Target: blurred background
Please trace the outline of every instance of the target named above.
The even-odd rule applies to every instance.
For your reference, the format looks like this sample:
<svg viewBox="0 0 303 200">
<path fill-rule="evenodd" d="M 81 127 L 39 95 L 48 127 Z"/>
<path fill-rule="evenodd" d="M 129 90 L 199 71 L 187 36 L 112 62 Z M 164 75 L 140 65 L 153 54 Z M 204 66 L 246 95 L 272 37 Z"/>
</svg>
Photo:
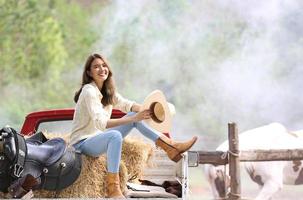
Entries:
<svg viewBox="0 0 303 200">
<path fill-rule="evenodd" d="M 142 1 L 76 0 L 0 0 L 0 126 L 8 125 L 20 129 L 26 114 L 32 111 L 57 108 L 74 107 L 73 96 L 80 85 L 83 66 L 88 55 L 94 52 L 102 53 L 108 60 L 113 69 L 117 87 L 122 95 L 141 103 L 147 94 L 156 89 L 162 90 L 169 101 L 176 105 L 177 112 L 174 119 L 172 136 L 182 140 L 193 135 L 199 135 L 199 142 L 194 146 L 194 150 L 213 150 L 227 138 L 227 123 L 233 121 L 238 123 L 239 131 L 250 129 L 275 121 L 283 124 L 291 130 L 302 129 L 303 103 L 302 80 L 303 66 L 303 0 L 273 0 L 263 1 L 219 0 L 215 1 L 209 0 Z M 200 167 L 191 169 L 190 179 L 192 199 L 210 199 L 210 192 Z"/>
</svg>

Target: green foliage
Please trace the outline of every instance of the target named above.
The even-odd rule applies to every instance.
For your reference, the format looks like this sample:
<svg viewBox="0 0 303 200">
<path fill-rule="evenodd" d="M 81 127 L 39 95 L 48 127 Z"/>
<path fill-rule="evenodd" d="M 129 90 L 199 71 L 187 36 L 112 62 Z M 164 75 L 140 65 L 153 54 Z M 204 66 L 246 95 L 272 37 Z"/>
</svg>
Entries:
<svg viewBox="0 0 303 200">
<path fill-rule="evenodd" d="M 75 87 L 71 84 L 69 76 L 73 76 L 74 71 L 77 70 L 79 62 L 83 62 L 83 55 L 87 54 L 93 42 L 96 41 L 96 35 L 90 23 L 91 8 L 83 10 L 77 2 L 54 0 L 43 1 L 31 0 L 27 1 L 23 0 L 7 0 L 0 3 L 0 64 L 0 91 L 7 97 L 5 101 L 0 102 L 1 109 L 14 125 L 20 126 L 26 113 L 36 110 L 72 106 L 72 95 L 70 91 Z"/>
</svg>

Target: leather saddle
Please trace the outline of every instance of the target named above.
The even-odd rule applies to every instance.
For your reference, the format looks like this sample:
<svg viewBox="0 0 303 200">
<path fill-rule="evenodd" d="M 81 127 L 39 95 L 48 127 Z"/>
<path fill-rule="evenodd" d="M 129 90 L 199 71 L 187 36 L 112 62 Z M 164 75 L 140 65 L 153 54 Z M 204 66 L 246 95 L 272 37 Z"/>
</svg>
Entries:
<svg viewBox="0 0 303 200">
<path fill-rule="evenodd" d="M 73 183 L 79 176 L 81 171 L 82 161 L 80 152 L 76 152 L 73 147 L 67 147 L 66 142 L 61 138 L 47 139 L 42 132 L 40 132 L 26 139 L 27 149 L 28 147 L 28 152 L 26 160 L 23 175 L 29 174 L 38 179 L 40 183 L 38 187 L 39 189 L 54 190 L 58 191 L 65 188 Z"/>
<path fill-rule="evenodd" d="M 32 189 L 38 189 L 55 190 L 57 195 L 58 191 L 67 187 L 73 183 L 79 176 L 81 171 L 82 161 L 80 152 L 75 151 L 74 147 L 68 147 L 64 140 L 60 138 L 47 139 L 42 132 L 37 133 L 26 140 L 14 130 L 15 129 L 8 129 L 1 132 L 0 136 L 0 140 L 3 144 L 4 150 L 0 151 L 0 186 L 1 191 L 6 192 L 8 191 L 8 187 L 10 184 L 9 191 L 13 197 L 20 197 L 21 194 Z M 17 162 L 19 171 L 18 172 L 19 176 L 10 176 L 14 170 Z M 8 134 L 9 130 L 13 130 L 12 134 Z"/>
<path fill-rule="evenodd" d="M 41 144 L 37 145 L 30 142 L 26 142 L 27 146 L 27 159 L 29 160 L 33 160 L 40 163 L 41 164 L 47 166 L 49 166 L 59 160 L 63 155 L 66 149 L 66 145 L 65 141 L 61 138 L 53 138 Z"/>
<path fill-rule="evenodd" d="M 65 141 L 61 138 L 55 138 L 48 140 L 46 138 L 43 134 L 44 133 L 40 132 L 26 139 L 27 152 L 27 156 L 25 160 L 23 175 L 30 174 L 34 177 L 36 178 L 40 178 L 40 177 L 43 172 L 43 168 L 49 166 L 53 164 L 61 158 L 66 150 L 66 145 Z"/>
</svg>

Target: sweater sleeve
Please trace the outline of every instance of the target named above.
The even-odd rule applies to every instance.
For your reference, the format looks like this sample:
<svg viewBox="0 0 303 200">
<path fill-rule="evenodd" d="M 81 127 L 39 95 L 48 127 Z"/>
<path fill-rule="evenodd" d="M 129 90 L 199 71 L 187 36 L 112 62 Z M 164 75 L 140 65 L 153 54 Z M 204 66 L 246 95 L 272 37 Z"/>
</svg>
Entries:
<svg viewBox="0 0 303 200">
<path fill-rule="evenodd" d="M 107 122 L 110 118 L 109 114 L 105 111 L 103 107 L 100 99 L 95 91 L 95 90 L 96 89 L 87 87 L 82 91 L 84 96 L 84 100 L 87 107 L 88 112 L 90 117 L 93 121 L 96 128 L 102 131 L 106 129 Z"/>
<path fill-rule="evenodd" d="M 123 97 L 118 93 L 116 93 L 115 96 L 115 102 L 114 100 L 115 104 L 112 106 L 116 109 L 118 109 L 126 113 L 131 111 L 131 108 L 135 102 L 133 101 L 131 101 Z"/>
</svg>

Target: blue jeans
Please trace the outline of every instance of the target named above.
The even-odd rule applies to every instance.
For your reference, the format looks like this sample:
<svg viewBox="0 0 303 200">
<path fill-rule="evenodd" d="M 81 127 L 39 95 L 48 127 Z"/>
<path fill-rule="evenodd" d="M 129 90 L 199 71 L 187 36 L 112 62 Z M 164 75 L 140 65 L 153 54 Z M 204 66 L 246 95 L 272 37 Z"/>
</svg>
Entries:
<svg viewBox="0 0 303 200">
<path fill-rule="evenodd" d="M 141 122 L 136 122 L 111 128 L 103 132 L 101 132 L 90 138 L 84 139 L 73 145 L 75 149 L 86 155 L 96 157 L 106 152 L 107 152 L 107 166 L 108 172 L 115 173 L 119 172 L 119 168 L 121 157 L 122 144 L 123 138 L 127 136 L 133 128 L 135 128 L 146 137 L 150 139 L 155 142 L 159 138 L 160 134 L 159 132 L 149 127 L 144 122 L 140 121 Z M 129 112 L 126 116 L 131 116 L 137 113 L 133 112 Z"/>
</svg>

